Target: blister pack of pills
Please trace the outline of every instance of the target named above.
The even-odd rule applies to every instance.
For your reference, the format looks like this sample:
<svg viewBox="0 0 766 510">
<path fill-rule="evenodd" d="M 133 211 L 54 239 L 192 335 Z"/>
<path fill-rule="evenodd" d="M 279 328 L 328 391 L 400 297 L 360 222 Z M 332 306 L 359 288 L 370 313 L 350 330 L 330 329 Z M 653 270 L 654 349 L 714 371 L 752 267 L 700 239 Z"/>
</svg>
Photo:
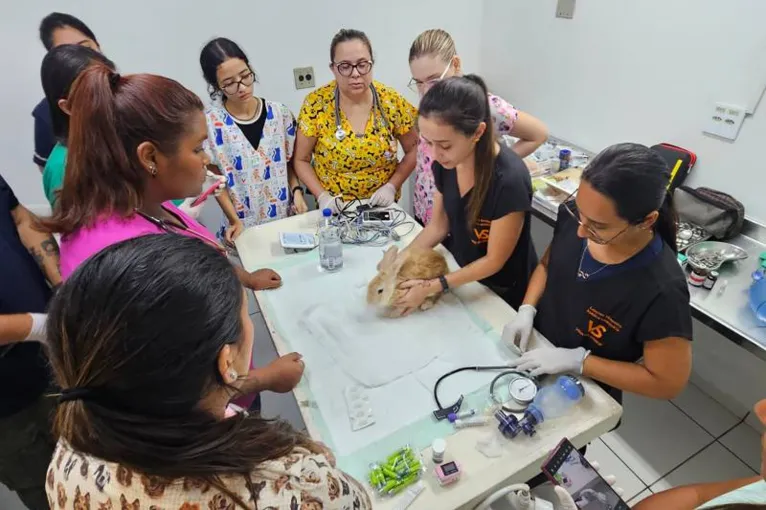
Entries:
<svg viewBox="0 0 766 510">
<path fill-rule="evenodd" d="M 369 396 L 365 388 L 359 385 L 353 385 L 348 387 L 344 390 L 344 394 L 347 405 L 351 427 L 353 431 L 361 430 L 375 423 L 373 411 L 370 402 Z"/>
</svg>

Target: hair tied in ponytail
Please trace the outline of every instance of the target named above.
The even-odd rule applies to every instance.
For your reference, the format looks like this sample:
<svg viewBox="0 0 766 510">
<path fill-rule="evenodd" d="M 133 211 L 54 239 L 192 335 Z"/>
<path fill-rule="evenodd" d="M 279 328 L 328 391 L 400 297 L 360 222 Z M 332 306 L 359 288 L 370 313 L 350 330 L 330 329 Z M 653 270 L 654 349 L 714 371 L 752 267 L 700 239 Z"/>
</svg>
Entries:
<svg viewBox="0 0 766 510">
<path fill-rule="evenodd" d="M 116 90 L 119 84 L 122 77 L 119 73 L 113 72 L 114 73 L 110 73 L 109 81 L 111 89 L 114 91 Z"/>
</svg>

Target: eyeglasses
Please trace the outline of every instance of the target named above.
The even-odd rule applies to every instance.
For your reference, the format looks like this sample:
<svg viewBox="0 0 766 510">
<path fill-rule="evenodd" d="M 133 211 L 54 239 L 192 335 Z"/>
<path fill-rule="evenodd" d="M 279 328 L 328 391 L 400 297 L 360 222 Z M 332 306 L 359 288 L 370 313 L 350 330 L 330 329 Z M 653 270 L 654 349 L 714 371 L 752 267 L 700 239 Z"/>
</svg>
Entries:
<svg viewBox="0 0 766 510">
<path fill-rule="evenodd" d="M 573 201 L 574 196 L 577 192 L 572 192 L 562 203 L 565 209 L 568 213 L 577 223 L 580 226 L 586 231 L 590 240 L 599 245 L 606 245 L 612 242 L 628 230 L 632 225 L 627 226 L 619 232 L 607 240 L 602 237 L 589 225 L 584 224 L 579 217 L 579 214 L 574 211 L 570 205 Z"/>
<path fill-rule="evenodd" d="M 412 78 L 408 84 L 408 88 L 414 92 L 419 94 L 423 94 L 439 81 L 443 79 L 446 74 L 447 74 L 451 67 L 451 61 L 438 78 L 422 82 Z"/>
<path fill-rule="evenodd" d="M 253 84 L 255 80 L 255 76 L 253 72 L 249 72 L 247 75 L 241 76 L 238 81 L 233 81 L 222 86 L 221 88 L 225 93 L 230 95 L 235 94 L 240 90 L 240 86 L 249 86 Z"/>
<path fill-rule="evenodd" d="M 350 77 L 355 69 L 359 75 L 365 75 L 369 73 L 372 69 L 373 65 L 373 61 L 365 60 L 353 64 L 349 62 L 332 63 L 337 70 L 340 75 L 346 77 Z"/>
</svg>

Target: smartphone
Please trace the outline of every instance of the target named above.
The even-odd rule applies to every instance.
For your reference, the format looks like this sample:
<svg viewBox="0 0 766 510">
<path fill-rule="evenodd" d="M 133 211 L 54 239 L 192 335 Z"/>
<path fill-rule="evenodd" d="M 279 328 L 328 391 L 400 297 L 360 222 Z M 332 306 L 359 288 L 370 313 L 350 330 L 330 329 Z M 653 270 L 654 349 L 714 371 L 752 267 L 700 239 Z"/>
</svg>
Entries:
<svg viewBox="0 0 766 510">
<path fill-rule="evenodd" d="M 199 205 L 203 202 L 212 194 L 218 189 L 221 183 L 217 178 L 214 184 L 197 197 L 190 206 L 195 207 Z"/>
<path fill-rule="evenodd" d="M 582 510 L 629 510 L 629 507 L 614 490 L 599 474 L 569 440 L 564 438 L 548 458 L 542 468 L 543 473 L 556 485 L 563 486 L 572 497 L 577 507 Z"/>
</svg>

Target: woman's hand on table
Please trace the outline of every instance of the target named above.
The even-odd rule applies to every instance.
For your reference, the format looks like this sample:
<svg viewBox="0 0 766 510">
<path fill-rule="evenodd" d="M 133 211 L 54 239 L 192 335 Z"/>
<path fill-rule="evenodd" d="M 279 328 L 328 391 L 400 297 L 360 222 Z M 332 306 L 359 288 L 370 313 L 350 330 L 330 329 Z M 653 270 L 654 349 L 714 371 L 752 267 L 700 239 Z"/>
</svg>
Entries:
<svg viewBox="0 0 766 510">
<path fill-rule="evenodd" d="M 370 199 L 370 205 L 373 207 L 387 207 L 392 205 L 395 201 L 396 191 L 396 187 L 390 183 L 386 183 L 377 190 L 375 192 Z"/>
<path fill-rule="evenodd" d="M 271 269 L 261 269 L 249 273 L 247 280 L 246 286 L 253 290 L 266 290 L 278 288 L 282 285 L 282 280 L 278 273 Z"/>
<path fill-rule="evenodd" d="M 241 234 L 244 230 L 244 225 L 241 221 L 237 221 L 228 227 L 227 227 L 224 234 L 224 239 L 226 243 L 231 246 L 234 246 L 234 242 Z"/>
<path fill-rule="evenodd" d="M 260 389 L 280 393 L 286 393 L 292 391 L 301 380 L 305 367 L 304 363 L 300 354 L 293 352 L 277 359 L 259 371 Z"/>
<path fill-rule="evenodd" d="M 305 200 L 304 194 L 302 190 L 295 190 L 293 197 L 293 201 L 292 210 L 294 214 L 299 215 L 308 212 L 308 206 Z"/>
<path fill-rule="evenodd" d="M 399 285 L 399 288 L 405 291 L 397 300 L 394 304 L 395 307 L 403 309 L 402 316 L 407 315 L 421 306 L 428 297 L 436 294 L 441 290 L 441 286 L 437 280 L 407 280 Z"/>
<path fill-rule="evenodd" d="M 514 319 L 505 325 L 502 335 L 502 340 L 512 349 L 516 346 L 522 353 L 526 352 L 531 334 L 534 326 L 534 319 L 537 312 L 535 307 L 529 304 L 524 304 L 520 306 Z"/>
</svg>

